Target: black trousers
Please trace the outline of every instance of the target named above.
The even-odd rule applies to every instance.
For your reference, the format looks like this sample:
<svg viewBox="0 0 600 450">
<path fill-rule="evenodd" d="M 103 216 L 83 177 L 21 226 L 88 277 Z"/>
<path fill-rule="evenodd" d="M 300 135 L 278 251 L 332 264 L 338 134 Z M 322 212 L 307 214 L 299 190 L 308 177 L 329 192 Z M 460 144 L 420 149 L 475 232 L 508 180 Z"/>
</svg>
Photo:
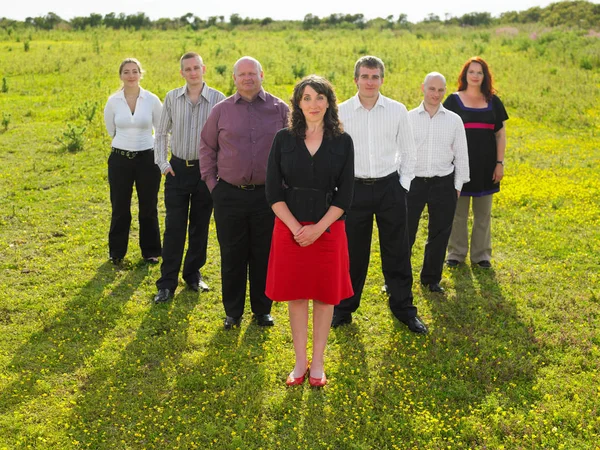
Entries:
<svg viewBox="0 0 600 450">
<path fill-rule="evenodd" d="M 379 236 L 382 270 L 389 294 L 389 306 L 394 315 L 403 322 L 417 315 L 417 309 L 413 305 L 411 264 L 410 266 L 408 236 L 406 226 L 406 194 L 397 177 L 393 177 L 367 185 L 355 181 L 354 190 L 354 198 L 346 219 L 346 228 L 348 240 L 350 261 L 350 274 L 355 295 L 345 300 L 335 307 L 335 315 L 349 315 L 358 309 L 368 270 L 374 216 L 376 220 Z"/>
<path fill-rule="evenodd" d="M 422 178 L 418 177 L 412 181 L 410 190 L 407 196 L 409 241 L 411 250 L 417 233 L 419 222 L 423 209 L 427 205 L 429 218 L 428 227 L 428 235 L 424 253 L 424 260 L 420 276 L 420 280 L 423 284 L 440 283 L 449 238 L 451 233 L 457 200 L 457 195 L 454 185 L 454 173 L 451 174 L 443 177 Z"/>
<path fill-rule="evenodd" d="M 131 202 L 134 183 L 137 191 L 139 207 L 139 244 L 141 249 L 142 257 L 158 257 L 161 253 L 160 233 L 157 208 L 157 199 L 161 178 L 160 171 L 154 162 L 154 156 L 152 151 L 145 151 L 132 159 L 115 153 L 111 153 L 108 160 L 108 177 L 112 210 L 111 222 L 109 234 L 109 257 L 123 259 L 127 252 L 130 227 L 132 218 L 131 213 Z"/>
<path fill-rule="evenodd" d="M 251 311 L 255 314 L 268 314 L 271 310 L 272 302 L 265 294 L 267 268 L 274 222 L 274 214 L 266 201 L 264 185 L 253 190 L 243 190 L 219 180 L 219 182 L 212 193 L 214 203 L 217 234 L 220 246 L 221 261 L 222 299 L 226 315 L 237 318 L 243 315 L 245 303 L 247 278 L 249 278 Z"/>
<path fill-rule="evenodd" d="M 175 175 L 166 174 L 164 196 L 166 211 L 165 229 L 164 233 L 161 272 L 161 276 L 156 283 L 158 289 L 169 289 L 174 292 L 178 283 L 178 276 L 182 261 L 187 231 L 188 237 L 188 246 L 184 261 L 182 275 L 184 280 L 189 283 L 198 281 L 200 274 L 200 269 L 206 263 L 209 225 L 213 206 L 211 195 L 205 183 L 200 178 L 199 161 L 189 162 L 172 156 L 170 163 Z"/>
</svg>

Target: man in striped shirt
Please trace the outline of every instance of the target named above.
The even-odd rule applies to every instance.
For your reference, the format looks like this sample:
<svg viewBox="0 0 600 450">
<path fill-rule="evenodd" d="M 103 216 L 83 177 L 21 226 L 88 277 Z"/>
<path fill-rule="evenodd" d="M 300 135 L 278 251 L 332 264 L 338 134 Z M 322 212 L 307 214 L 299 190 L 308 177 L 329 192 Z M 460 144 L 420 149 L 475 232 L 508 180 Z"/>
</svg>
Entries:
<svg viewBox="0 0 600 450">
<path fill-rule="evenodd" d="M 206 263 L 209 223 L 213 205 L 211 195 L 205 183 L 201 180 L 198 153 L 201 131 L 213 107 L 225 98 L 224 94 L 207 86 L 203 78 L 206 68 L 198 53 L 188 52 L 180 58 L 181 74 L 186 82 L 185 86 L 173 90 L 167 93 L 155 141 L 155 162 L 166 177 L 164 192 L 166 215 L 162 255 L 161 276 L 156 283 L 158 291 L 154 298 L 155 303 L 166 302 L 172 297 L 178 284 L 178 276 L 182 261 L 187 231 L 188 235 L 188 247 L 183 266 L 182 276 L 188 287 L 195 291 L 207 291 L 209 288 L 202 278 L 200 268 Z M 169 136 L 170 136 L 171 160 L 167 160 Z"/>
<path fill-rule="evenodd" d="M 409 241 L 412 250 L 423 208 L 427 205 L 429 218 L 428 233 L 420 279 L 422 285 L 432 292 L 443 293 L 444 289 L 440 285 L 444 260 L 453 222 L 457 200 L 463 184 L 469 182 L 469 165 L 466 135 L 462 120 L 457 114 L 444 108 L 441 103 L 446 91 L 446 81 L 443 75 L 433 71 L 426 76 L 422 88 L 424 99 L 420 106 L 410 111 L 409 115 L 417 150 L 417 159 L 414 179 L 407 197 Z"/>
<path fill-rule="evenodd" d="M 407 325 L 413 333 L 426 333 L 427 329 L 417 316 L 417 308 L 413 305 L 412 282 L 408 237 L 406 225 L 406 194 L 414 177 L 415 155 L 415 146 L 406 108 L 403 104 L 383 96 L 379 91 L 384 79 L 384 65 L 380 58 L 365 55 L 356 62 L 354 76 L 358 91 L 356 95 L 339 106 L 339 114 L 345 130 L 353 139 L 355 151 L 355 181 L 353 202 L 347 214 L 346 225 L 350 259 L 350 273 L 355 294 L 335 307 L 332 328 L 351 323 L 353 313 L 359 306 L 369 264 L 373 217 L 377 220 L 380 244 L 382 269 L 389 296 L 389 306 L 396 318 Z"/>
</svg>

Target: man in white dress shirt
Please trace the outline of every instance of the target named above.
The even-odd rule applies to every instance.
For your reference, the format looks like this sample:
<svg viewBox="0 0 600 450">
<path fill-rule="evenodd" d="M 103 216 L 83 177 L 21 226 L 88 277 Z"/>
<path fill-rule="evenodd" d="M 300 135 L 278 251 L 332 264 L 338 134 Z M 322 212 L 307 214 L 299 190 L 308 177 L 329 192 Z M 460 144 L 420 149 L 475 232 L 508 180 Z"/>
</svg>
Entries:
<svg viewBox="0 0 600 450">
<path fill-rule="evenodd" d="M 410 111 L 409 115 L 417 150 L 417 159 L 414 179 L 407 197 L 409 241 L 412 249 L 423 209 L 427 204 L 429 217 L 427 242 L 425 248 L 423 265 L 420 275 L 420 282 L 432 292 L 443 293 L 444 289 L 440 285 L 444 260 L 454 217 L 457 199 L 464 183 L 469 182 L 469 167 L 466 135 L 461 118 L 456 114 L 444 108 L 441 102 L 446 92 L 446 81 L 443 75 L 433 71 L 427 75 L 422 85 L 424 99 L 420 106 Z"/>
<path fill-rule="evenodd" d="M 359 306 L 369 264 L 373 217 L 377 220 L 379 234 L 382 268 L 389 297 L 389 306 L 396 318 L 407 325 L 410 330 L 416 333 L 426 333 L 427 329 L 417 316 L 417 308 L 413 305 L 412 282 L 408 235 L 406 225 L 406 194 L 414 177 L 415 147 L 406 107 L 402 104 L 383 96 L 379 91 L 384 79 L 384 64 L 378 57 L 364 56 L 355 63 L 354 79 L 358 89 L 358 94 L 339 105 L 339 114 L 345 130 L 353 139 L 355 150 L 355 180 L 353 204 L 347 214 L 346 225 L 350 259 L 350 273 L 355 294 L 335 307 L 332 328 L 352 322 L 352 315 Z"/>
</svg>

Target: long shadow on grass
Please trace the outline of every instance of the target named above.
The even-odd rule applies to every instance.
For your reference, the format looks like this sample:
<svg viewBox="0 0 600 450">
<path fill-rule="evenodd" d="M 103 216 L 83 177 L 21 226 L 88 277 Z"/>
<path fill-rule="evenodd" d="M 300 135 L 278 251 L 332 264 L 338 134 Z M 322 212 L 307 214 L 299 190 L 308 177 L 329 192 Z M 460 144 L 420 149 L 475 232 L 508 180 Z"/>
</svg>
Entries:
<svg viewBox="0 0 600 450">
<path fill-rule="evenodd" d="M 451 272 L 456 292 L 456 296 L 425 293 L 432 314 L 431 331 L 428 337 L 411 335 L 403 326 L 396 323 L 393 339 L 402 351 L 388 351 L 382 356 L 383 376 L 391 376 L 396 381 L 384 389 L 376 389 L 374 395 L 386 405 L 392 416 L 396 413 L 412 418 L 402 428 L 418 435 L 420 440 L 427 436 L 438 439 L 452 439 L 459 431 L 468 445 L 477 447 L 485 445 L 473 430 L 463 428 L 461 420 L 469 415 L 472 408 L 492 412 L 499 406 L 521 405 L 526 391 L 527 400 L 531 401 L 531 389 L 536 377 L 536 364 L 542 351 L 530 328 L 519 319 L 514 301 L 505 298 L 492 270 L 485 270 L 463 266 Z M 430 427 L 432 419 L 439 425 Z"/>
<path fill-rule="evenodd" d="M 0 392 L 0 414 L 4 414 L 44 393 L 41 387 L 47 383 L 40 383 L 58 374 L 71 374 L 77 371 L 101 344 L 106 333 L 113 329 L 114 325 L 122 313 L 122 308 L 126 301 L 130 297 L 147 275 L 148 267 L 144 265 L 127 272 L 109 292 L 105 286 L 114 283 L 120 271 L 107 261 L 99 267 L 96 273 L 64 307 L 61 313 L 56 316 L 39 331 L 32 334 L 27 343 L 17 349 L 8 369 L 18 376 Z"/>
<path fill-rule="evenodd" d="M 182 291 L 169 303 L 149 307 L 138 328 L 135 338 L 129 343 L 112 363 L 107 361 L 96 366 L 79 389 L 80 395 L 70 421 L 70 437 L 91 448 L 112 448 L 116 442 L 120 442 L 126 447 L 141 447 L 159 437 L 168 434 L 179 411 L 189 400 L 184 393 L 179 393 L 176 387 L 176 379 L 180 371 L 185 369 L 181 363 L 182 356 L 186 353 L 191 312 L 198 302 L 198 294 L 188 291 Z"/>
<path fill-rule="evenodd" d="M 218 329 L 202 349 L 202 355 L 198 360 L 189 362 L 185 370 L 178 374 L 177 383 L 177 392 L 189 399 L 184 409 L 177 411 L 180 415 L 194 421 L 194 430 L 183 427 L 174 431 L 188 433 L 188 440 L 193 441 L 202 449 L 212 445 L 218 448 L 253 448 L 253 444 L 246 442 L 247 439 L 257 439 L 262 429 L 264 394 L 270 389 L 265 371 L 265 347 L 272 329 L 260 327 L 251 322 L 246 328 L 228 330 Z"/>
<path fill-rule="evenodd" d="M 373 448 L 367 445 L 360 446 L 372 418 L 368 413 L 372 408 L 372 400 L 367 393 L 372 375 L 368 363 L 368 352 L 364 343 L 365 337 L 357 323 L 352 323 L 335 330 L 332 334 L 339 352 L 336 359 L 340 362 L 336 369 L 329 372 L 336 375 L 330 378 L 330 384 L 322 389 L 311 388 L 304 407 L 307 412 L 301 428 L 301 435 L 307 440 L 306 445 L 310 448 Z M 326 359 L 326 374 L 328 363 L 329 359 Z"/>
</svg>

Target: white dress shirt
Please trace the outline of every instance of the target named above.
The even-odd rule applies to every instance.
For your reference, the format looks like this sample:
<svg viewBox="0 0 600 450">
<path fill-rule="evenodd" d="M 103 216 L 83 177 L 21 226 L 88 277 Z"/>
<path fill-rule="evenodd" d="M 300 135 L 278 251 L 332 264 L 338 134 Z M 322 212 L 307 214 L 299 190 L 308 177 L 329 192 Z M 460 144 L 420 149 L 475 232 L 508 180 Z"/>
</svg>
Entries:
<svg viewBox="0 0 600 450">
<path fill-rule="evenodd" d="M 462 190 L 462 186 L 470 180 L 467 141 L 463 123 L 460 117 L 453 112 L 446 109 L 441 103 L 438 110 L 432 118 L 425 109 L 422 101 L 420 106 L 412 110 L 408 113 L 414 136 L 417 152 L 417 158 L 415 170 L 415 177 L 442 177 L 454 172 L 454 185 L 458 191 Z"/>
<path fill-rule="evenodd" d="M 157 128 L 161 116 L 162 104 L 156 95 L 140 87 L 140 91 L 136 104 L 134 113 L 132 114 L 122 89 L 108 98 L 104 111 L 105 125 L 109 135 L 113 138 L 111 147 L 131 151 L 139 151 L 152 149 L 154 145 L 153 128 Z"/>
<path fill-rule="evenodd" d="M 364 109 L 357 94 L 339 105 L 339 116 L 345 130 L 353 139 L 355 154 L 355 178 L 379 178 L 384 177 L 395 171 L 399 173 L 401 185 L 408 191 L 414 175 L 415 157 L 415 145 L 406 107 L 402 104 L 386 97 L 380 93 L 377 101 L 371 110 Z"/>
</svg>

